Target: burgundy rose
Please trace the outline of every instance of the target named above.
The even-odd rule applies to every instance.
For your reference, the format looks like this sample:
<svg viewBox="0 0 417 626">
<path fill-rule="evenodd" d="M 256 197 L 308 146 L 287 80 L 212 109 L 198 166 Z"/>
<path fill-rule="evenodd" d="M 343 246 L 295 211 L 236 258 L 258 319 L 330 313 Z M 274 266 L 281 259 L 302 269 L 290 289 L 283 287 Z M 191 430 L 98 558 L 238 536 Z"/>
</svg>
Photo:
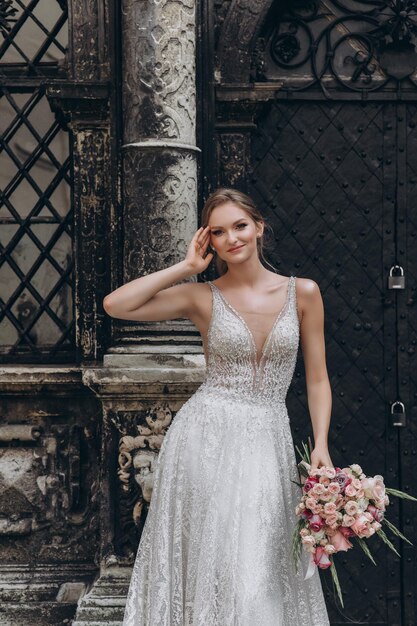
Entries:
<svg viewBox="0 0 417 626">
<path fill-rule="evenodd" d="M 343 473 L 344 472 L 338 472 L 333 480 L 333 481 L 338 483 L 342 491 L 352 482 L 352 478 Z"/>
<path fill-rule="evenodd" d="M 324 525 L 324 521 L 322 517 L 317 514 L 313 514 L 309 520 L 309 524 L 312 531 L 315 532 L 319 532 Z"/>
<path fill-rule="evenodd" d="M 339 531 L 343 534 L 345 538 L 347 538 L 355 534 L 351 529 L 350 527 L 343 526 L 339 526 Z"/>
<path fill-rule="evenodd" d="M 303 486 L 304 493 L 308 493 L 314 486 L 314 485 L 318 483 L 318 479 L 315 477 L 309 477 L 305 482 Z"/>
</svg>

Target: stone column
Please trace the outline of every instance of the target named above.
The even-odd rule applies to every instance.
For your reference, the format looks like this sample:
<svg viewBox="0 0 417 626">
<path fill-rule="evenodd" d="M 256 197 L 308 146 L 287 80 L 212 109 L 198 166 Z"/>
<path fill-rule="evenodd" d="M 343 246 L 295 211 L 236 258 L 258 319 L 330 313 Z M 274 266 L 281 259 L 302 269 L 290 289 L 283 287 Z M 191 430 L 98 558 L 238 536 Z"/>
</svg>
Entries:
<svg viewBox="0 0 417 626">
<path fill-rule="evenodd" d="M 122 5 L 122 33 L 123 74 L 122 97 L 123 121 L 122 173 L 123 179 L 123 229 L 122 274 L 124 282 L 169 266 L 183 259 L 189 242 L 197 227 L 197 154 L 199 150 L 196 145 L 195 28 L 195 11 L 194 0 L 170 1 L 154 1 L 123 0 Z M 109 353 L 150 352 L 200 352 L 200 339 L 193 325 L 183 320 L 154 324 L 114 322 L 114 346 Z M 107 356 L 106 364 L 116 362 Z"/>
</svg>

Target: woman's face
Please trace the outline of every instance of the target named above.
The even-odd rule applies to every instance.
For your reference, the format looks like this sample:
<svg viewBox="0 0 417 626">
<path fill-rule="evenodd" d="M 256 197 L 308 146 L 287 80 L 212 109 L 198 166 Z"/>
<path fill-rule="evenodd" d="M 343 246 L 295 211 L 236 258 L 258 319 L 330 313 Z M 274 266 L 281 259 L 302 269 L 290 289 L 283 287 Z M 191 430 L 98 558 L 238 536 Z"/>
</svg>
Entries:
<svg viewBox="0 0 417 626">
<path fill-rule="evenodd" d="M 263 231 L 263 225 L 257 223 L 241 208 L 233 202 L 229 201 L 213 209 L 208 224 L 210 228 L 210 244 L 214 248 L 221 259 L 228 263 L 240 263 L 251 257 L 254 253 L 257 254 L 257 240 Z"/>
</svg>

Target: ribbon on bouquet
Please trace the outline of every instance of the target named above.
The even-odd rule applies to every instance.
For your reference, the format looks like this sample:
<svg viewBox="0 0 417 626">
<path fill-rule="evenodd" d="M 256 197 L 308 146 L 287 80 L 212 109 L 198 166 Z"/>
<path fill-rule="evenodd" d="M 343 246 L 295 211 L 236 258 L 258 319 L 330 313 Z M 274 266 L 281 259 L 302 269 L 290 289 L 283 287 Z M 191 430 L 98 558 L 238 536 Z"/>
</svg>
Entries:
<svg viewBox="0 0 417 626">
<path fill-rule="evenodd" d="M 305 580 L 309 579 L 314 573 L 317 566 L 314 561 L 314 558 L 312 553 L 310 553 L 309 565 L 308 566 L 304 579 Z"/>
</svg>

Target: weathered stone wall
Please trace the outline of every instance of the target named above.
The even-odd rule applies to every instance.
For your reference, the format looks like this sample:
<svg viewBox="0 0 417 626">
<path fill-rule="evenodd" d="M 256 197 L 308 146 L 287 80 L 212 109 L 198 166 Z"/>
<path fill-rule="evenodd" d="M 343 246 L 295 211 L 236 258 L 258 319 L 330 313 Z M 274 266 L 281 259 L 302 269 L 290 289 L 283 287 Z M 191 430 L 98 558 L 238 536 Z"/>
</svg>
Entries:
<svg viewBox="0 0 417 626">
<path fill-rule="evenodd" d="M 98 443 L 101 406 L 89 390 L 82 386 L 80 371 L 76 368 L 47 367 L 39 368 L 35 366 L 29 371 L 23 367 L 3 368 L 1 372 L 0 447 L 0 621 L 3 626 L 60 624 L 74 614 L 76 602 L 93 578 L 96 568 L 95 562 L 99 543 L 99 519 Z"/>
</svg>

